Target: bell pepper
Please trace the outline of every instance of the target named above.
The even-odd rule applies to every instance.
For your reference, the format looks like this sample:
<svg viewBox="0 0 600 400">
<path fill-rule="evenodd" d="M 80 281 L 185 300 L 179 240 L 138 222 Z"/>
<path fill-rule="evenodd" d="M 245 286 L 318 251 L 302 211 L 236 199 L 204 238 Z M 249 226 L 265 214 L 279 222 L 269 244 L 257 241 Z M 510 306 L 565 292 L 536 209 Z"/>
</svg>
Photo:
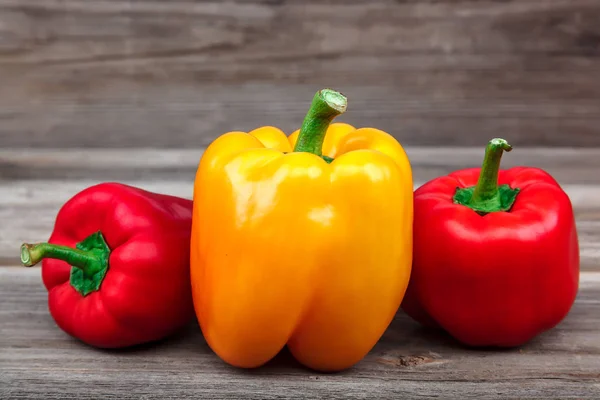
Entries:
<svg viewBox="0 0 600 400">
<path fill-rule="evenodd" d="M 500 171 L 500 162 L 503 152 L 512 150 L 511 146 L 503 139 L 492 139 L 487 146 L 482 167 L 461 170 L 428 182 L 416 190 L 414 196 L 414 244 L 412 276 L 402 307 L 406 313 L 424 325 L 441 328 L 467 346 L 515 347 L 554 327 L 568 314 L 577 294 L 579 279 L 579 243 L 571 200 L 551 175 L 538 168 L 521 166 Z"/>
<path fill-rule="evenodd" d="M 348 368 L 361 360 L 377 342 L 398 310 L 409 280 L 412 248 L 412 175 L 408 158 L 398 141 L 389 134 L 374 128 L 356 129 L 347 124 L 331 124 L 334 118 L 346 110 L 347 98 L 339 92 L 324 88 L 317 92 L 299 132 L 288 137 L 278 128 L 266 126 L 247 133 L 236 131 L 223 134 L 211 143 L 200 160 L 195 182 L 191 250 L 191 277 L 196 315 L 207 343 L 222 360 L 236 367 L 251 368 L 262 366 L 286 346 L 300 363 L 315 370 L 336 371 Z"/>
<path fill-rule="evenodd" d="M 25 244 L 21 245 L 21 261 L 26 267 L 42 262 L 42 280 L 48 292 L 49 311 L 58 326 L 68 334 L 92 346 L 103 348 L 120 348 L 161 339 L 175 332 L 194 318 L 189 272 L 189 254 L 192 208 L 191 200 L 151 192 L 119 183 L 102 183 L 83 190 L 66 202 L 58 213 L 53 231 L 47 243 Z"/>
</svg>

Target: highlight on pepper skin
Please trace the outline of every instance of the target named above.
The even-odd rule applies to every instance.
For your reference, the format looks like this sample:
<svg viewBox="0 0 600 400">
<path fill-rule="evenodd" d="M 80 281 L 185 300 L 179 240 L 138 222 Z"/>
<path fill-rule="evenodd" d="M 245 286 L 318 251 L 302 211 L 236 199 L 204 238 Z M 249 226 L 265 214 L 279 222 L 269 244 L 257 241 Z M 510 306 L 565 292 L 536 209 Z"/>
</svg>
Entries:
<svg viewBox="0 0 600 400">
<path fill-rule="evenodd" d="M 372 349 L 389 325 L 399 308 L 408 284 L 412 260 L 412 173 L 408 159 L 401 145 L 390 134 L 374 128 L 356 129 L 349 124 L 332 124 L 334 118 L 346 110 L 346 99 L 341 93 L 326 89 L 317 92 L 300 130 L 287 137 L 279 128 L 267 126 L 249 132 L 227 132 L 213 141 L 202 156 L 195 180 L 191 248 L 191 278 L 196 314 L 205 339 L 213 351 L 226 362 L 237 367 L 255 368 L 269 361 L 286 346 L 297 360 L 309 368 L 322 371 L 338 371 L 355 365 Z"/>
</svg>

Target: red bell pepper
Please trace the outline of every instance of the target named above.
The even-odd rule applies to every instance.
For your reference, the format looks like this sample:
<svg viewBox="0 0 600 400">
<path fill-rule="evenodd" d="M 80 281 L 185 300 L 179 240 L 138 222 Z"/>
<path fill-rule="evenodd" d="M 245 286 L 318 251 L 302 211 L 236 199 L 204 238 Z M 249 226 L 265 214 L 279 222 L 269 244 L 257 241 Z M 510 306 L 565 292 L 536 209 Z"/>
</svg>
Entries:
<svg viewBox="0 0 600 400">
<path fill-rule="evenodd" d="M 83 190 L 64 204 L 57 216 L 54 230 L 48 243 L 23 244 L 21 248 L 21 262 L 28 267 L 42 261 L 42 280 L 48 291 L 48 302 L 51 315 L 62 330 L 88 344 L 101 348 L 119 348 L 157 340 L 173 333 L 191 320 L 194 316 L 189 273 L 189 255 L 192 209 L 192 200 L 148 192 L 141 189 L 116 183 L 103 183 Z"/>
<path fill-rule="evenodd" d="M 579 281 L 579 245 L 572 206 L 568 196 L 549 174 L 538 168 L 522 167 L 499 170 L 502 153 L 512 149 L 504 139 L 493 139 L 488 143 L 482 168 L 460 170 L 428 182 L 414 192 L 414 249 L 411 279 L 402 307 L 406 313 L 424 325 L 441 327 L 465 345 L 508 347 L 518 346 L 556 325 L 567 315 L 576 297 Z"/>
</svg>

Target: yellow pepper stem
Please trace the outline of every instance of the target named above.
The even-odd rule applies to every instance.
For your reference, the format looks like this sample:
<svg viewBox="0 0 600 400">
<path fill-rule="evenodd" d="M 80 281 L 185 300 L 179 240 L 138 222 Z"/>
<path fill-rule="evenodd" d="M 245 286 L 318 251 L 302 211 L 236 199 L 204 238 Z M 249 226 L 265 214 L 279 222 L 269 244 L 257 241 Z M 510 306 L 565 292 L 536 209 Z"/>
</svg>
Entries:
<svg viewBox="0 0 600 400">
<path fill-rule="evenodd" d="M 347 99 L 343 94 L 331 89 L 322 89 L 315 94 L 310 108 L 304 119 L 294 150 L 296 152 L 309 152 L 322 157 L 322 147 L 326 132 L 333 119 L 346 111 L 347 105 Z"/>
</svg>

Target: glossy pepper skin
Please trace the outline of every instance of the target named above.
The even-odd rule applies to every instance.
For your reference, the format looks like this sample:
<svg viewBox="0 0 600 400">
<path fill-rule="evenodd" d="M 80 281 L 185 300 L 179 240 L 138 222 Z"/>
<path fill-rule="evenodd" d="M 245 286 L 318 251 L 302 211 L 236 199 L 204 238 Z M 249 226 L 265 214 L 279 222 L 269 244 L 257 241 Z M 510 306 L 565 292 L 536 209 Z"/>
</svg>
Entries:
<svg viewBox="0 0 600 400">
<path fill-rule="evenodd" d="M 27 267 L 42 261 L 42 278 L 48 293 L 49 310 L 57 325 L 68 334 L 92 346 L 103 348 L 120 348 L 161 339 L 175 332 L 192 319 L 194 314 L 189 276 L 189 248 L 191 228 L 192 204 L 190 200 L 151 192 L 118 183 L 102 183 L 81 191 L 64 204 L 57 216 L 55 226 L 48 243 L 24 244 L 21 249 L 21 260 Z"/>
<path fill-rule="evenodd" d="M 243 368 L 258 367 L 270 360 L 286 345 L 298 361 L 314 370 L 333 371 L 345 369 L 360 361 L 378 341 L 399 308 L 410 276 L 412 240 L 412 176 L 409 162 L 400 144 L 389 134 L 373 128 L 356 129 L 347 124 L 329 124 L 334 117 L 346 109 L 346 98 L 337 92 L 325 89 L 317 93 L 301 130 L 288 138 L 276 127 L 263 127 L 249 133 L 229 132 L 219 137 L 209 146 L 201 159 L 195 183 L 191 257 L 192 286 L 197 317 L 207 343 L 226 363 Z"/>
<path fill-rule="evenodd" d="M 512 347 L 521 345 L 558 324 L 568 313 L 576 297 L 579 279 L 579 244 L 572 207 L 567 195 L 549 174 L 538 168 L 518 167 L 498 171 L 502 150 L 512 150 L 503 139 L 493 139 L 488 146 L 483 167 L 461 170 L 433 180 L 420 187 L 414 194 L 414 258 L 411 280 L 402 307 L 410 316 L 425 325 L 441 327 L 462 343 L 472 346 Z"/>
</svg>

